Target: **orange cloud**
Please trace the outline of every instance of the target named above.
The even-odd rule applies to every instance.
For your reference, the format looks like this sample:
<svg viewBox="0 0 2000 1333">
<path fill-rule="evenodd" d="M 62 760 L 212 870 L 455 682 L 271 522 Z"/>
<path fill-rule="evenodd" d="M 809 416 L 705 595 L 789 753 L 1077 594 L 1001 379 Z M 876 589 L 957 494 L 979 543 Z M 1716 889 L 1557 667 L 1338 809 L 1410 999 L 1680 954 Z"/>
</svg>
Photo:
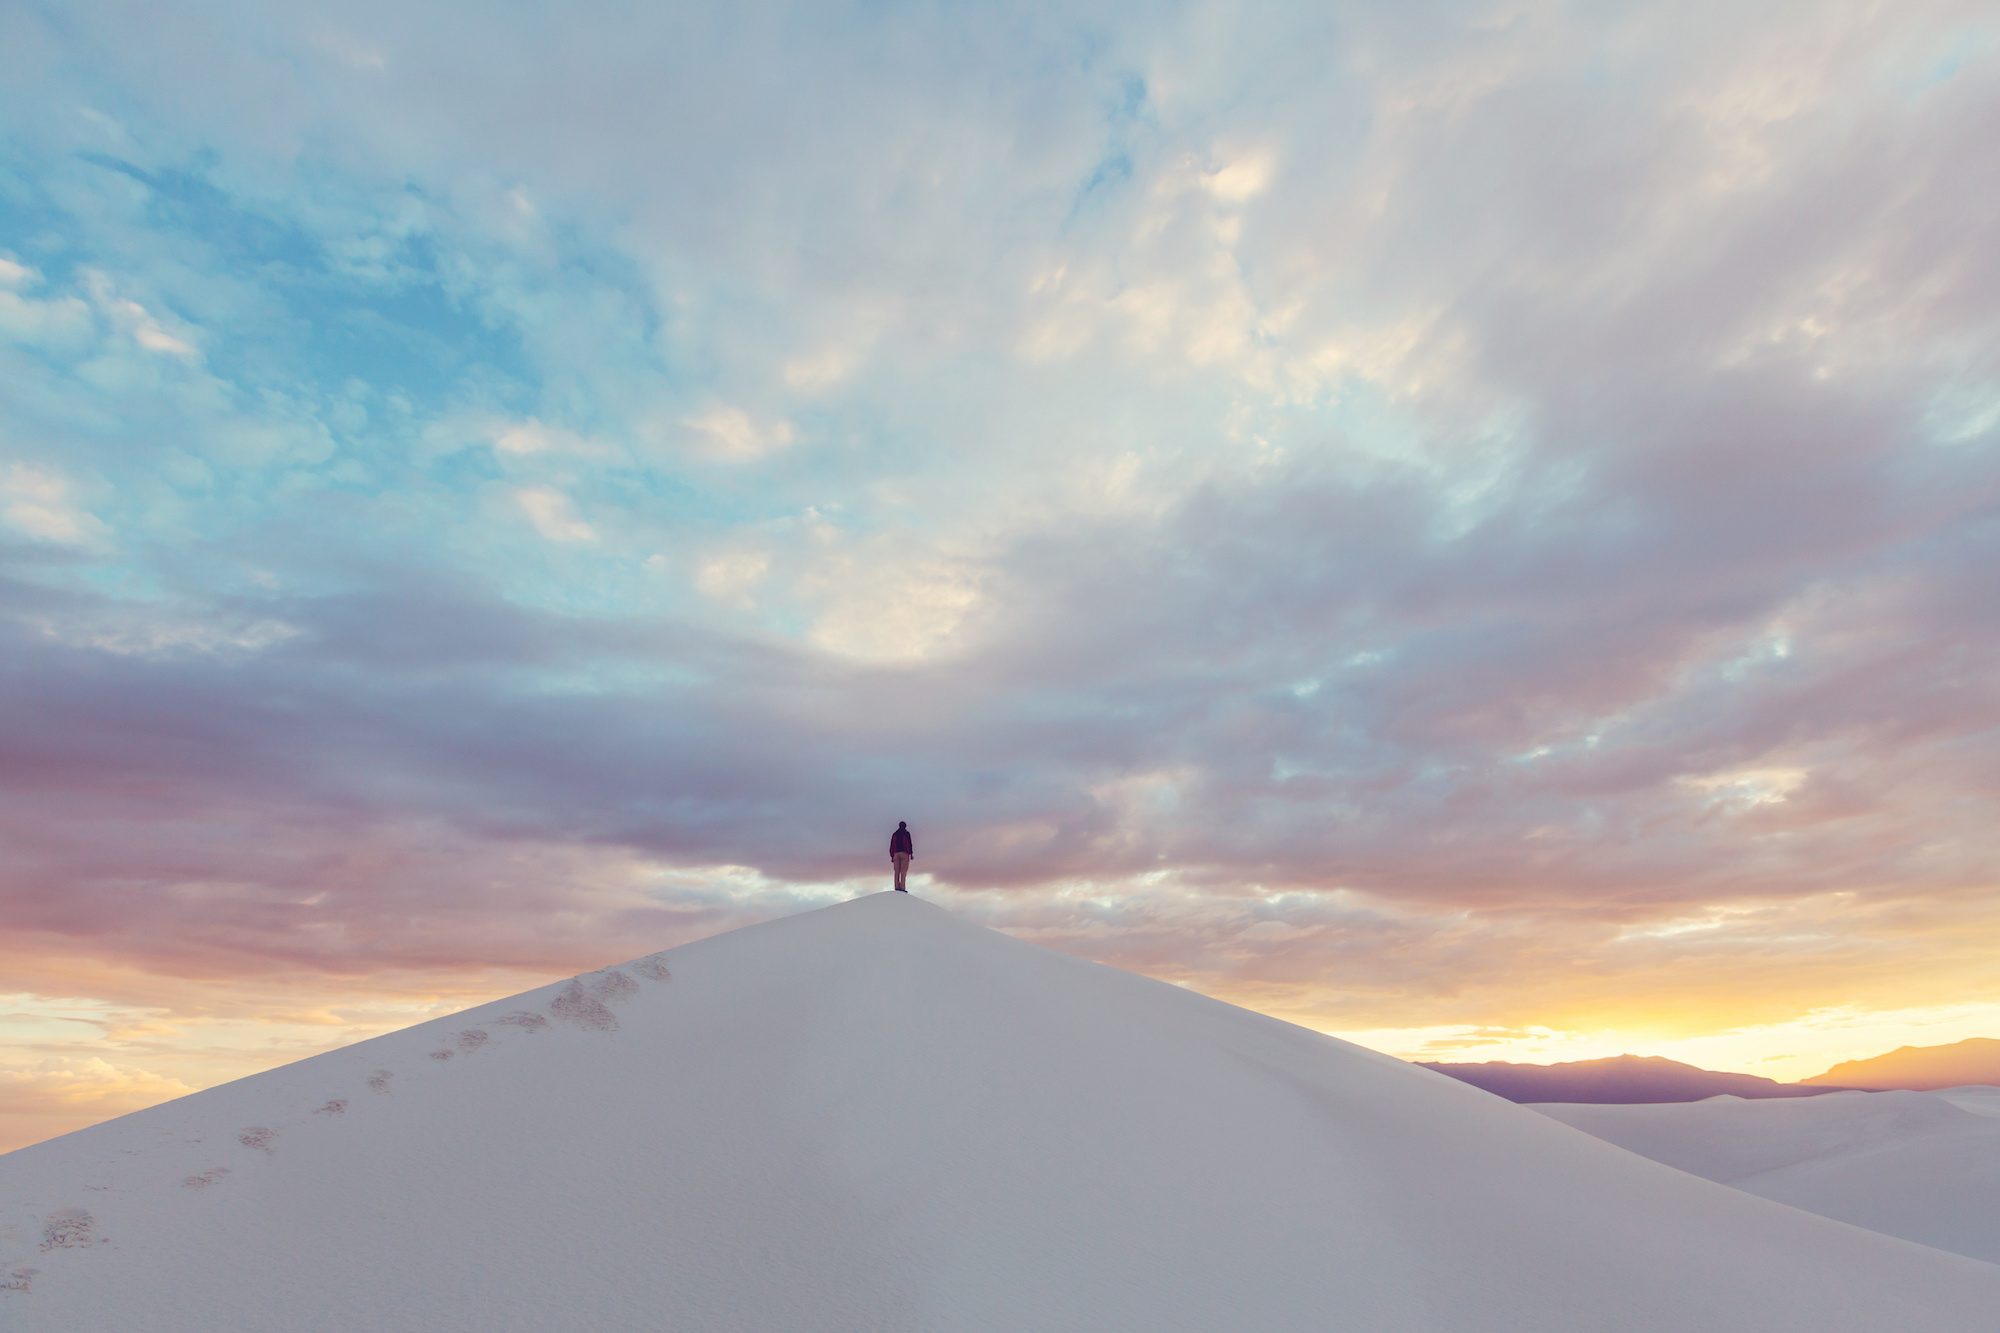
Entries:
<svg viewBox="0 0 2000 1333">
<path fill-rule="evenodd" d="M 174 1077 L 143 1068 L 116 1065 L 103 1059 L 89 1056 L 42 1060 L 29 1067 L 0 1067 L 0 1153 L 196 1091 L 197 1087 Z"/>
</svg>

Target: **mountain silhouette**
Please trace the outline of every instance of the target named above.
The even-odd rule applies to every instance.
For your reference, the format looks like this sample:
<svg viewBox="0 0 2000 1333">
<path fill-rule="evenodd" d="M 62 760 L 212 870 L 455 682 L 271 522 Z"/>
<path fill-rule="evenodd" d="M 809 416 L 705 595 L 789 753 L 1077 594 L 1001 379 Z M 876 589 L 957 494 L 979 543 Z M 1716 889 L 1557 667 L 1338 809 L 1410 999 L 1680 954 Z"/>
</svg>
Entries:
<svg viewBox="0 0 2000 1333">
<path fill-rule="evenodd" d="M 1567 1102 L 1607 1104 L 1684 1102 L 1723 1094 L 1749 1098 L 1778 1098 L 1816 1095 L 1832 1089 L 1820 1086 L 1806 1087 L 1746 1074 L 1711 1071 L 1660 1057 L 1624 1056 L 1544 1065 L 1497 1062 L 1473 1063 L 1423 1063 L 1426 1067 L 1518 1103 Z"/>
<path fill-rule="evenodd" d="M 1926 1091 L 1973 1085 L 2000 1085 L 2000 1039 L 1970 1038 L 1953 1044 L 1925 1047 L 1903 1047 L 1880 1056 L 1839 1063 L 1825 1073 L 1802 1081 L 1810 1086 L 1835 1085 L 1866 1089 L 1900 1089 Z"/>
</svg>

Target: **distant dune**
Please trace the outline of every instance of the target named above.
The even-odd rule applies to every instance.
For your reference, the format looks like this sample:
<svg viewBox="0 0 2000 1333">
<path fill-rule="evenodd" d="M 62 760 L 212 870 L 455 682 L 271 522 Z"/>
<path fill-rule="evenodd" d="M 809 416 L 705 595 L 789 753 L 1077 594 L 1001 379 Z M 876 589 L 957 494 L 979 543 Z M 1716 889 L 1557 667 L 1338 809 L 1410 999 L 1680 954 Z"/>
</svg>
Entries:
<svg viewBox="0 0 2000 1333">
<path fill-rule="evenodd" d="M 1988 1088 L 1933 1091 L 1834 1092 L 1802 1102 L 1754 1102 L 1725 1098 L 1694 1104 L 1649 1106 L 1545 1105 L 1534 1109 L 1653 1160 L 1777 1202 L 1988 1262 L 2000 1261 L 2000 1093 Z"/>
<path fill-rule="evenodd" d="M 2000 1039 L 1972 1038 L 1948 1045 L 1928 1047 L 1904 1047 L 1880 1056 L 1837 1064 L 1826 1073 L 1803 1080 L 1803 1084 L 1825 1087 L 1835 1086 L 1875 1090 L 1902 1089 L 1927 1091 L 1974 1085 L 2000 1085 Z"/>
<path fill-rule="evenodd" d="M 1747 1098 L 1783 1098 L 1817 1095 L 1834 1089 L 1827 1086 L 1800 1086 L 1746 1074 L 1711 1071 L 1660 1057 L 1627 1056 L 1544 1065 L 1497 1062 L 1457 1064 L 1428 1063 L 1424 1066 L 1518 1103 L 1551 1102 L 1613 1104 L 1690 1102 L 1724 1094 Z"/>
</svg>

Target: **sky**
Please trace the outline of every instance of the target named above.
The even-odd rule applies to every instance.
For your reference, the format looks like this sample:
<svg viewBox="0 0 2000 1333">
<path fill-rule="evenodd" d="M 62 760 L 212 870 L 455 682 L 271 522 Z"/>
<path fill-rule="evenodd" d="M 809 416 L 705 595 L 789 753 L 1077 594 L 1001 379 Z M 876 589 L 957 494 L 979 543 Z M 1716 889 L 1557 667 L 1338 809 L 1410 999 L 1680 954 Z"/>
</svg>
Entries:
<svg viewBox="0 0 2000 1333">
<path fill-rule="evenodd" d="M 1048 4 L 428 5 L 14 0 L 0 25 L 0 1150 L 590 967 L 886 886 L 888 831 L 916 830 L 915 890 L 992 926 L 1414 1058 L 1549 1060 L 1638 1052 L 1790 1079 L 1894 1047 L 2000 1034 L 2000 595 L 2000 21 L 1981 3 Z"/>
</svg>

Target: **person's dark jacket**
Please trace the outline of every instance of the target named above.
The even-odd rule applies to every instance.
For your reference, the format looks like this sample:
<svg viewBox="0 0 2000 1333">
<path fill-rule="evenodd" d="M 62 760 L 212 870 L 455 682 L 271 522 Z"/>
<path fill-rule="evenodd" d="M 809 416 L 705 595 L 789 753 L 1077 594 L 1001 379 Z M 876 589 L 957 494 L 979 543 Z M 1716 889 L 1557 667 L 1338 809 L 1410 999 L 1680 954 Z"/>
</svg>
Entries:
<svg viewBox="0 0 2000 1333">
<path fill-rule="evenodd" d="M 890 850 L 891 855 L 901 852 L 914 856 L 914 848 L 913 839 L 907 828 L 898 828 L 891 837 Z"/>
</svg>

